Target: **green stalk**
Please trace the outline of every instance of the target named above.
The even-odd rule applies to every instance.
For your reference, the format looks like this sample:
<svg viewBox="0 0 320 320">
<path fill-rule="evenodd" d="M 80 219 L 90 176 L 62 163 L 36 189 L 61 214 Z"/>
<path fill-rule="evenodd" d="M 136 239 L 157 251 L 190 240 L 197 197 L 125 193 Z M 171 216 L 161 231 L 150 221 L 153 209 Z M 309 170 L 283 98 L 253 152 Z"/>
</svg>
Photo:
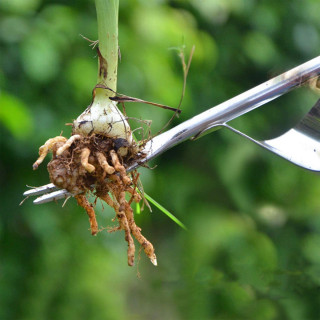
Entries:
<svg viewBox="0 0 320 320">
<path fill-rule="evenodd" d="M 99 49 L 100 53 L 99 58 L 99 64 L 97 84 L 107 87 L 114 91 L 117 89 L 117 78 L 118 56 L 118 24 L 119 4 L 119 0 L 95 0 L 96 10 L 97 14 Z M 111 92 L 113 91 L 106 90 L 109 96 L 115 95 Z"/>
</svg>

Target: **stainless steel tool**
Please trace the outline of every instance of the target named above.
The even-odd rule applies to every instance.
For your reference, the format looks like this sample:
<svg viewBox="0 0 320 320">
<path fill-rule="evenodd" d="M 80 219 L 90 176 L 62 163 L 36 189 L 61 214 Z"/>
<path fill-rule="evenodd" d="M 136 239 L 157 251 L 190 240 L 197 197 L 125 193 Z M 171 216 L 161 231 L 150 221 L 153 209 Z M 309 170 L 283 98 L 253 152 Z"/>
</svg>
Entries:
<svg viewBox="0 0 320 320">
<path fill-rule="evenodd" d="M 167 150 L 191 137 L 195 138 L 218 128 L 226 128 L 252 141 L 266 149 L 282 157 L 295 164 L 312 171 L 320 171 L 320 99 L 316 104 L 302 120 L 294 127 L 281 136 L 271 140 L 263 141 L 258 141 L 235 129 L 228 125 L 229 121 L 265 104 L 319 76 L 320 72 L 320 56 L 317 57 L 270 80 L 233 98 L 214 107 L 198 115 L 155 137 L 146 143 L 144 151 L 147 155 L 142 161 L 134 164 L 126 170 L 130 171 L 136 169 L 144 163 L 148 162 Z M 24 192 L 24 196 L 40 196 L 34 200 L 35 205 L 72 196 L 68 191 L 59 189 L 52 184 L 48 184 L 37 188 L 33 188 Z"/>
</svg>

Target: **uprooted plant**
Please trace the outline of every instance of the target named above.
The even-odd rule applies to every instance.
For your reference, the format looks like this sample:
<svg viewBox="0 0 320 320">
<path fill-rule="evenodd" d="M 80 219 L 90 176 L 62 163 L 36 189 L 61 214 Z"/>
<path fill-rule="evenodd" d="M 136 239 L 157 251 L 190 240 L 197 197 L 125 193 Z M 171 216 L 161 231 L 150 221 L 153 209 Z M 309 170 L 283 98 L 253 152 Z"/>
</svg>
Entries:
<svg viewBox="0 0 320 320">
<path fill-rule="evenodd" d="M 36 169 L 50 149 L 54 155 L 48 165 L 48 169 L 51 182 L 58 187 L 63 188 L 74 194 L 79 205 L 85 209 L 89 217 L 90 226 L 92 235 L 95 235 L 99 231 L 93 206 L 86 198 L 87 192 L 93 192 L 99 198 L 104 201 L 115 210 L 119 226 L 108 231 L 111 231 L 124 230 L 125 234 L 125 238 L 128 243 L 128 263 L 131 267 L 134 263 L 135 246 L 131 234 L 136 238 L 153 264 L 157 264 L 156 256 L 152 245 L 141 233 L 141 229 L 135 224 L 133 211 L 130 205 L 133 202 L 140 202 L 141 197 L 137 190 L 137 185 L 139 174 L 134 171 L 127 175 L 125 167 L 130 161 L 130 159 L 141 156 L 137 152 L 140 148 L 134 143 L 129 143 L 127 139 L 107 136 L 92 131 L 89 135 L 77 134 L 73 134 L 68 140 L 64 137 L 60 136 L 50 139 L 40 148 L 39 152 L 40 156 L 33 166 Z M 126 193 L 130 194 L 130 199 L 126 200 Z"/>
<path fill-rule="evenodd" d="M 153 246 L 142 234 L 140 229 L 135 223 L 133 210 L 130 205 L 134 202 L 139 203 L 142 199 L 146 202 L 139 178 L 139 174 L 135 170 L 129 173 L 125 170 L 134 162 L 141 160 L 145 155 L 142 150 L 148 138 L 136 142 L 126 117 L 117 107 L 117 103 L 129 101 L 149 103 L 175 111 L 175 115 L 180 110 L 134 98 L 117 94 L 118 38 L 118 16 L 119 0 L 96 0 L 96 5 L 98 25 L 98 36 L 99 40 L 93 43 L 96 47 L 98 58 L 98 80 L 93 92 L 92 104 L 72 123 L 72 136 L 68 139 L 60 135 L 46 141 L 44 145 L 39 148 L 39 157 L 33 165 L 34 171 L 42 163 L 48 152 L 52 151 L 52 159 L 47 166 L 51 182 L 58 187 L 68 190 L 76 199 L 78 204 L 85 209 L 88 215 L 92 235 L 96 235 L 99 231 L 93 204 L 88 201 L 87 196 L 91 194 L 104 201 L 113 208 L 116 214 L 114 220 L 118 220 L 118 226 L 108 230 L 109 232 L 124 230 L 126 240 L 128 244 L 128 266 L 134 265 L 135 249 L 133 237 L 138 241 L 153 264 L 157 266 L 157 261 Z M 188 65 L 183 64 L 184 76 L 184 93 L 186 76 L 191 60 L 191 53 Z"/>
<path fill-rule="evenodd" d="M 36 170 L 49 151 L 54 155 L 48 165 L 50 179 L 57 187 L 66 189 L 74 195 L 79 205 L 85 209 L 89 217 L 91 232 L 93 236 L 99 231 L 93 206 L 87 199 L 87 194 L 91 192 L 114 208 L 119 225 L 110 231 L 124 230 L 125 238 L 128 243 L 128 263 L 131 267 L 134 263 L 135 246 L 132 235 L 136 238 L 153 264 L 157 266 L 157 261 L 153 246 L 141 233 L 141 229 L 135 224 L 133 211 L 130 204 L 142 200 L 137 187 L 139 176 L 137 172 L 126 173 L 126 168 L 132 161 L 144 156 L 140 151 L 144 141 L 136 143 L 134 139 L 129 125 L 125 117 L 117 107 L 117 102 L 110 98 L 116 96 L 118 53 L 118 14 L 119 0 L 96 0 L 99 44 L 97 50 L 99 59 L 98 82 L 93 91 L 93 99 L 91 104 L 73 123 L 72 136 L 68 139 L 62 136 L 58 136 L 47 141 L 39 150 L 39 157 L 32 167 Z M 127 201 L 126 193 L 131 196 Z"/>
</svg>

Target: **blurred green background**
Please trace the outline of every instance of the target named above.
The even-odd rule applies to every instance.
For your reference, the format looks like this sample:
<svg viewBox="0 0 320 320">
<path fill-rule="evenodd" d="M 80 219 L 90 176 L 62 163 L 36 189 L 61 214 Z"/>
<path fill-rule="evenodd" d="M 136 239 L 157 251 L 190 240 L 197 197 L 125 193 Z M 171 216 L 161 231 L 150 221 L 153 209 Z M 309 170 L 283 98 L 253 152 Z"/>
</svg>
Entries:
<svg viewBox="0 0 320 320">
<path fill-rule="evenodd" d="M 320 319 L 320 181 L 318 176 L 295 166 L 230 132 L 221 130 L 193 142 L 188 141 L 167 152 L 153 162 L 158 167 L 153 170 L 141 169 L 144 190 L 182 220 L 189 230 L 185 232 L 157 209 L 136 216 L 136 220 L 156 248 L 159 266 L 155 268 L 142 253 L 137 267 L 127 267 L 126 244 L 122 233 L 110 234 L 101 231 L 96 238 L 90 235 L 87 216 L 72 199 L 61 209 L 62 202 L 35 206 L 30 199 L 19 207 L 26 184 L 38 186 L 49 182 L 45 163 L 36 173 L 31 170 L 39 148 L 48 138 L 61 134 L 70 136 L 70 128 L 64 125 L 78 116 L 89 104 L 97 73 L 96 54 L 80 36 L 96 39 L 97 35 L 94 1 L 28 0 L 0 0 L 0 184 L 1 189 L 0 244 L 0 319 L 77 319 L 251 319 L 260 320 L 283 319 Z M 177 48 L 184 46 L 187 54 L 194 44 L 196 48 L 189 74 L 182 115 L 171 124 L 176 124 L 318 55 L 320 46 L 320 2 L 316 0 L 267 1 L 247 0 L 190 0 L 186 1 L 144 0 L 120 0 L 120 22 L 119 39 L 122 58 L 119 68 L 118 92 L 176 107 L 180 98 L 183 80 Z M 280 134 L 295 124 L 312 106 L 319 97 L 308 88 L 303 87 L 234 121 L 233 125 L 253 137 L 267 139 Z M 171 116 L 170 112 L 146 105 L 127 105 L 128 116 L 153 120 L 152 129 L 156 133 Z M 100 226 L 112 225 L 113 211 L 98 203 L 97 210 Z"/>
</svg>

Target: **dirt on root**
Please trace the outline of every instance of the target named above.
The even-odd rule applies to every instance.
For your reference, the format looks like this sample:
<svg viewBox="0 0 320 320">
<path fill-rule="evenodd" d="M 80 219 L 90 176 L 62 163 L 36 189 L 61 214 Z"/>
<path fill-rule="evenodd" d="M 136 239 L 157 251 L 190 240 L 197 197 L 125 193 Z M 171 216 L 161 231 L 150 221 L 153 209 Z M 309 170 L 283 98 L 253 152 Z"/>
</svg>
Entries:
<svg viewBox="0 0 320 320">
<path fill-rule="evenodd" d="M 74 194 L 79 205 L 84 208 L 88 215 L 92 235 L 98 234 L 99 229 L 95 214 L 94 207 L 88 200 L 86 196 L 87 192 L 91 192 L 98 198 L 104 201 L 115 210 L 116 215 L 114 219 L 118 220 L 119 226 L 108 230 L 111 232 L 120 230 L 124 230 L 128 248 L 127 253 L 129 266 L 134 265 L 135 251 L 135 246 L 132 236 L 139 242 L 145 253 L 154 265 L 158 264 L 155 256 L 153 245 L 141 234 L 141 230 L 136 224 L 134 220 L 134 214 L 130 204 L 133 202 L 140 202 L 142 198 L 141 193 L 137 189 L 139 174 L 135 171 L 127 174 L 126 169 L 133 161 L 140 161 L 144 156 L 135 144 L 129 144 L 127 140 L 123 139 L 115 139 L 93 134 L 92 136 L 88 137 L 77 135 L 72 136 L 69 140 L 59 137 L 53 138 L 48 140 L 45 145 L 40 148 L 39 152 L 40 156 L 34 165 L 34 169 L 38 167 L 48 150 L 52 150 L 53 156 L 48 165 L 48 169 L 51 182 L 60 188 L 65 189 Z M 126 200 L 126 194 L 129 194 L 130 199 Z"/>
<path fill-rule="evenodd" d="M 52 149 L 53 155 L 52 159 L 48 164 L 48 169 L 51 182 L 60 188 L 65 189 L 74 194 L 87 191 L 91 191 L 98 186 L 101 190 L 105 189 L 108 190 L 105 180 L 113 175 L 106 172 L 99 162 L 97 154 L 102 154 L 105 158 L 108 164 L 112 164 L 112 159 L 110 153 L 111 150 L 116 151 L 119 158 L 120 163 L 125 167 L 129 166 L 133 161 L 143 157 L 138 151 L 137 146 L 130 146 L 126 139 L 117 139 L 109 138 L 94 134 L 89 137 L 81 137 L 81 139 L 75 140 L 74 143 L 59 156 L 57 156 L 57 150 L 65 144 L 64 142 L 57 142 Z M 88 163 L 94 166 L 95 170 L 90 173 L 82 164 L 82 153 L 86 148 L 89 149 Z"/>
</svg>

